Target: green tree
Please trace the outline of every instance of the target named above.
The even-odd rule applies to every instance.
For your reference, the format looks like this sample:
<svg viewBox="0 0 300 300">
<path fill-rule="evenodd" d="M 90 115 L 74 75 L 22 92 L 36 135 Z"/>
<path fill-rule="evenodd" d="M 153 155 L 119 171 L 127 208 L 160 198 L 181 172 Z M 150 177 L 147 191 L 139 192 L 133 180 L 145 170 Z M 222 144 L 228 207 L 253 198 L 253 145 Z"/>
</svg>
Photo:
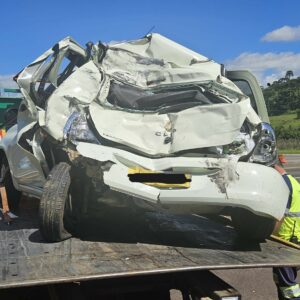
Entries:
<svg viewBox="0 0 300 300">
<path fill-rule="evenodd" d="M 290 80 L 292 76 L 293 78 L 294 74 L 292 70 L 289 70 L 287 71 L 286 72 L 285 78 L 288 80 Z"/>
<path fill-rule="evenodd" d="M 276 84 L 276 82 L 269 86 L 263 89 L 263 93 L 265 98 L 269 114 L 271 115 L 279 115 L 284 113 L 288 111 L 295 111 L 300 109 L 300 77 L 293 79 L 289 80 L 285 79 L 284 81 L 282 80 Z"/>
<path fill-rule="evenodd" d="M 287 100 L 289 95 L 288 91 L 284 90 L 280 91 L 279 90 L 276 96 L 277 96 L 274 100 L 272 110 L 272 115 L 280 115 L 288 111 L 289 107 L 289 104 Z"/>
</svg>

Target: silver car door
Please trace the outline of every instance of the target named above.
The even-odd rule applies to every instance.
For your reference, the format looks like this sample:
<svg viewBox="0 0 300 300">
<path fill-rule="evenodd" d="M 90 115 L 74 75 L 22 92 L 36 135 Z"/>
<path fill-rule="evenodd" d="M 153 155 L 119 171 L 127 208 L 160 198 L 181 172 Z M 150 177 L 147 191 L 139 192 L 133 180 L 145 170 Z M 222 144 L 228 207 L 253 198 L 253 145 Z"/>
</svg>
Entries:
<svg viewBox="0 0 300 300">
<path fill-rule="evenodd" d="M 49 170 L 42 150 L 40 146 L 43 140 L 41 132 L 43 124 L 44 112 L 47 100 L 56 88 L 72 73 L 74 69 L 81 65 L 85 62 L 85 50 L 78 44 L 70 38 L 66 38 L 47 51 L 20 72 L 17 77 L 17 82 L 24 97 L 24 100 L 19 109 L 17 121 L 17 125 L 10 129 L 7 136 L 4 141 L 7 155 L 14 181 L 16 185 L 39 189 L 43 186 L 45 179 Z"/>
</svg>

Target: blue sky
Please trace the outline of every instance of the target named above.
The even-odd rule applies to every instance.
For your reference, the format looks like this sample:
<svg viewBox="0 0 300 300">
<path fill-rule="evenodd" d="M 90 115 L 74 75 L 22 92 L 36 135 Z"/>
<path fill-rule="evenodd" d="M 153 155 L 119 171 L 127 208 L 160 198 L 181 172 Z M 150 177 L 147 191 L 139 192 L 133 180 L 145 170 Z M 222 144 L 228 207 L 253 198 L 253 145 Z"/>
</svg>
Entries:
<svg viewBox="0 0 300 300">
<path fill-rule="evenodd" d="M 27 0 L 1 0 L 0 29 L 1 42 L 0 55 L 0 86 L 10 85 L 10 77 L 63 37 L 70 35 L 83 45 L 88 41 L 102 41 L 134 39 L 141 37 L 147 33 L 151 27 L 155 25 L 154 32 L 158 32 L 219 62 L 225 63 L 228 68 L 246 68 L 252 70 L 263 84 L 276 79 L 284 75 L 286 69 L 292 69 L 296 75 L 300 75 L 300 5 L 300 1 L 259 0 L 214 0 L 206 1 L 196 0 L 138 1 L 132 0 L 122 1 L 116 0 L 104 1 L 88 0 L 84 1 L 56 0 L 47 1 Z"/>
</svg>

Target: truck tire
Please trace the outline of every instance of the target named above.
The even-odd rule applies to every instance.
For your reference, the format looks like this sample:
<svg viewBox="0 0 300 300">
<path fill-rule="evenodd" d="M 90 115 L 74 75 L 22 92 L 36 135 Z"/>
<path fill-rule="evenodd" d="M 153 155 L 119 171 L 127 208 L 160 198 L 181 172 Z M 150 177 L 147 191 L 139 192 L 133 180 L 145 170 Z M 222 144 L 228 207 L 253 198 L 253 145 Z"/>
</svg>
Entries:
<svg viewBox="0 0 300 300">
<path fill-rule="evenodd" d="M 234 208 L 231 214 L 232 223 L 234 227 L 237 232 L 239 237 L 245 240 L 251 240 L 262 241 L 269 237 L 272 234 L 277 220 L 257 215 L 247 210 L 239 208 Z"/>
<path fill-rule="evenodd" d="M 69 190 L 71 181 L 70 172 L 70 166 L 66 163 L 62 162 L 53 167 L 53 168 L 49 174 L 44 187 L 42 196 L 40 201 L 39 214 L 39 220 L 40 230 L 44 238 L 49 242 L 58 242 L 70 238 L 71 234 L 65 229 L 64 222 L 65 209 L 66 205 L 66 201 L 69 200 Z"/>
<path fill-rule="evenodd" d="M 7 159 L 4 155 L 1 160 L 1 167 L 0 172 L 1 184 L 2 186 L 3 184 L 6 189 L 7 196 L 8 202 L 9 207 L 12 212 L 15 212 L 18 208 L 22 193 L 20 191 L 16 190 L 13 184 L 13 183 L 10 171 Z M 1 201 L 1 205 L 2 207 L 2 203 Z M 0 198 L 1 200 L 1 195 Z"/>
</svg>

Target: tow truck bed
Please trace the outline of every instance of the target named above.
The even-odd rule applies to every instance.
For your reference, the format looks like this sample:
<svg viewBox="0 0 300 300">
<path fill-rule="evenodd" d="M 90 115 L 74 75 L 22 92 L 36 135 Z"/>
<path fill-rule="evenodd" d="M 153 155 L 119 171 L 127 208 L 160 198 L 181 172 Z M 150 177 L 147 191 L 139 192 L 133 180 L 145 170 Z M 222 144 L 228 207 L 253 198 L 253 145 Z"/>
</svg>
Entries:
<svg viewBox="0 0 300 300">
<path fill-rule="evenodd" d="M 130 211 L 123 209 L 116 209 L 109 213 L 105 212 L 100 219 L 98 211 L 97 216 L 83 220 L 81 227 L 77 234 L 80 238 L 73 238 L 63 242 L 50 244 L 44 242 L 37 228 L 36 207 L 25 207 L 23 202 L 22 214 L 9 226 L 0 221 L 0 264 L 2 272 L 0 282 L 0 288 L 19 287 L 107 278 L 113 278 L 168 273 L 184 271 L 281 266 L 300 266 L 299 251 L 269 240 L 259 244 L 249 244 L 237 240 L 235 232 L 225 218 L 218 222 L 199 216 L 175 215 L 162 212 L 150 212 L 142 214 L 138 211 Z"/>
</svg>

